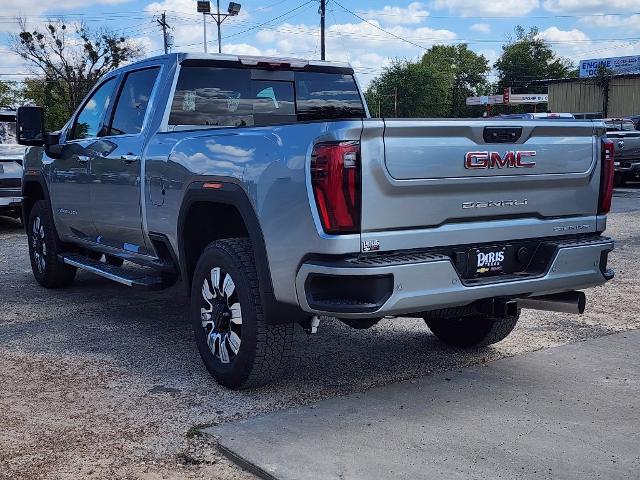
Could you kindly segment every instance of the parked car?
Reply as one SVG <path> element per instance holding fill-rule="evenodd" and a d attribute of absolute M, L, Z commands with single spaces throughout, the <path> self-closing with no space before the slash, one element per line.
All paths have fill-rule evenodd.
<path fill-rule="evenodd" d="M 636 129 L 636 130 L 640 130 L 640 115 L 632 115 L 634 116 L 626 117 L 633 122 Z"/>
<path fill-rule="evenodd" d="M 640 176 L 640 131 L 637 130 L 631 119 L 617 118 L 605 119 L 605 123 L 607 130 L 607 137 L 613 141 L 615 150 L 615 171 L 614 184 L 616 187 L 624 185 L 626 181 L 638 179 Z"/>
<path fill-rule="evenodd" d="M 113 71 L 100 80 L 64 128 L 55 135 L 42 131 L 43 109 L 23 106 L 18 115 L 20 141 L 31 146 L 25 157 L 23 204 L 33 275 L 47 289 L 68 286 L 79 268 L 131 287 L 165 289 L 181 278 L 191 299 L 190 316 L 203 363 L 218 382 L 233 389 L 269 382 L 286 364 L 296 322 L 314 333 L 320 316 L 335 316 L 354 328 L 368 328 L 386 316 L 420 316 L 439 339 L 460 348 L 498 343 L 514 329 L 522 307 L 580 313 L 585 309 L 584 288 L 605 283 L 615 275 L 606 265 L 614 241 L 603 235 L 612 198 L 613 148 L 601 121 L 372 119 L 350 66 L 326 62 L 237 56 L 176 53 L 148 59 Z M 145 272 L 121 264 L 124 259 L 147 268 Z"/>
<path fill-rule="evenodd" d="M 573 114 L 569 113 L 562 113 L 542 112 L 537 113 L 530 113 L 508 114 L 502 114 L 497 116 L 496 118 L 505 119 L 562 119 L 566 120 L 575 118 Z"/>
<path fill-rule="evenodd" d="M 23 155 L 26 147 L 16 144 L 16 114 L 15 110 L 5 109 L 0 108 L 0 216 L 7 216 L 20 218 L 21 204 L 21 184 Z"/>

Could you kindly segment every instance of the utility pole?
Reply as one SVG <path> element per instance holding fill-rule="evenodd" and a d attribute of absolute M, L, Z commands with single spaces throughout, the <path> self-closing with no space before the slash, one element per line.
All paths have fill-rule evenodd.
<path fill-rule="evenodd" d="M 386 98 L 390 97 L 394 97 L 394 114 L 397 119 L 398 115 L 398 87 L 394 87 L 394 93 L 392 94 L 379 94 L 377 95 L 378 105 L 378 118 L 381 118 L 381 100 L 384 96 Z"/>
<path fill-rule="evenodd" d="M 168 30 L 169 26 L 166 22 L 166 12 L 163 12 L 160 17 L 160 19 L 156 19 L 157 23 L 161 26 L 163 32 L 164 52 L 166 55 L 168 52 L 169 43 L 168 40 Z"/>
<path fill-rule="evenodd" d="M 320 25 L 321 33 L 320 31 L 321 37 L 321 60 L 325 60 L 325 24 L 326 4 L 326 0 L 320 0 Z"/>
<path fill-rule="evenodd" d="M 394 110 L 395 116 L 397 119 L 398 115 L 398 89 L 396 86 L 394 89 Z"/>
<path fill-rule="evenodd" d="M 221 23 L 220 4 L 220 0 L 217 0 L 217 21 L 216 19 L 217 27 L 218 48 L 218 53 L 222 53 L 221 50 Z"/>

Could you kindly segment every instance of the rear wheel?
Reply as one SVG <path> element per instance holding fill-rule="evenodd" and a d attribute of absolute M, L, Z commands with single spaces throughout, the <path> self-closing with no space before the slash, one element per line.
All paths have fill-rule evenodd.
<path fill-rule="evenodd" d="M 191 318 L 198 349 L 208 371 L 223 386 L 233 389 L 247 388 L 269 383 L 285 369 L 291 348 L 294 324 L 273 325 L 267 324 L 263 311 L 253 253 L 250 243 L 247 239 L 226 239 L 210 243 L 203 252 L 198 261 L 193 279 L 191 298 Z"/>
<path fill-rule="evenodd" d="M 463 348 L 485 346 L 496 343 L 506 338 L 512 331 L 517 323 L 519 316 L 519 312 L 517 315 L 500 318 L 495 318 L 479 314 L 474 314 L 460 317 L 448 318 L 433 318 L 425 317 L 425 321 L 430 329 L 440 340 L 449 345 Z"/>
<path fill-rule="evenodd" d="M 46 201 L 40 200 L 35 203 L 30 213 L 28 226 L 29 252 L 33 274 L 39 284 L 47 288 L 58 288 L 70 285 L 74 280 L 76 273 L 76 268 L 59 261 L 58 256 L 63 250 L 63 245 L 58 238 L 54 225 L 50 209 Z"/>

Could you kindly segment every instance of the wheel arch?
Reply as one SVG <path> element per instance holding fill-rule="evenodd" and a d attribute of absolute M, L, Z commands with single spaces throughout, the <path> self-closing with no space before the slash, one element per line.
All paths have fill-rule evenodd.
<path fill-rule="evenodd" d="M 301 321 L 305 315 L 299 307 L 283 304 L 275 300 L 265 241 L 258 217 L 252 204 L 243 188 L 235 183 L 211 182 L 193 182 L 187 189 L 180 210 L 178 221 L 178 245 L 179 263 L 187 294 L 190 294 L 195 265 L 203 249 L 212 241 L 225 238 L 248 237 L 253 249 L 261 296 L 268 323 L 287 323 Z M 225 217 L 225 225 L 211 225 L 204 222 L 214 216 Z M 214 188 L 205 188 L 205 184 L 215 184 Z"/>
<path fill-rule="evenodd" d="M 49 202 L 49 193 L 46 183 L 43 178 L 41 172 L 36 175 L 31 175 L 23 177 L 22 188 L 22 214 L 23 224 L 26 230 L 30 213 L 35 203 L 40 200 L 44 200 Z"/>

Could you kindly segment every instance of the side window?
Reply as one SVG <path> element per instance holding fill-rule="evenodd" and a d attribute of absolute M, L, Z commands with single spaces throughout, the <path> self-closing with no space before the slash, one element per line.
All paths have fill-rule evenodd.
<path fill-rule="evenodd" d="M 159 72 L 159 68 L 150 68 L 143 70 L 135 71 L 128 73 L 119 94 L 110 129 L 110 135 L 136 134 L 141 132 L 153 87 Z"/>
<path fill-rule="evenodd" d="M 115 85 L 115 77 L 106 81 L 98 88 L 84 105 L 78 115 L 69 139 L 78 139 L 91 138 L 105 135 L 106 129 L 103 125 L 103 120 L 110 103 Z"/>

